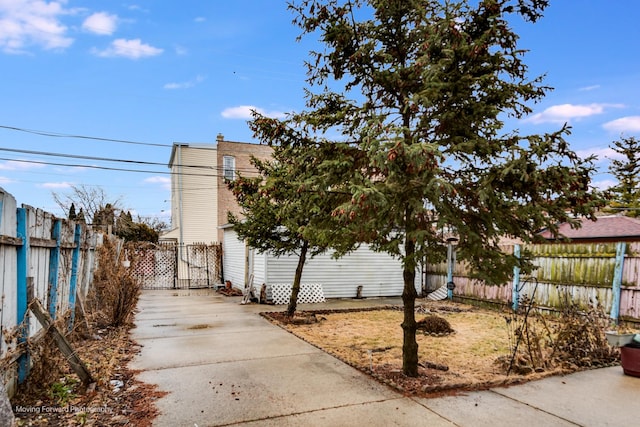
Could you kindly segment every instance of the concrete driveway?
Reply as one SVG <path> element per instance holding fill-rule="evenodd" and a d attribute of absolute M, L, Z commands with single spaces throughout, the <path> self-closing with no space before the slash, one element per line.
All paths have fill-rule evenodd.
<path fill-rule="evenodd" d="M 607 368 L 539 381 L 519 386 L 472 393 L 460 396 L 426 399 L 405 397 L 261 318 L 258 312 L 285 308 L 279 307 L 239 304 L 240 299 L 223 297 L 210 290 L 179 290 L 175 291 L 144 291 L 140 299 L 133 337 L 143 347 L 130 366 L 142 371 L 137 378 L 170 393 L 156 402 L 161 414 L 154 422 L 154 426 L 224 426 L 229 425 L 272 426 L 511 426 L 515 424 L 550 426 L 609 426 L 634 425 L 638 423 L 637 406 L 640 395 L 640 378 L 624 376 L 620 367 Z M 322 308 L 360 304 L 384 304 L 400 300 L 367 300 L 363 301 L 331 301 Z M 300 308 L 321 308 L 315 305 Z"/>

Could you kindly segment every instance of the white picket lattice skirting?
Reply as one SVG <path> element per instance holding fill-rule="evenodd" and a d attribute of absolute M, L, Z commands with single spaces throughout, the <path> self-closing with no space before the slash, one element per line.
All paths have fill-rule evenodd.
<path fill-rule="evenodd" d="M 321 284 L 301 284 L 298 296 L 297 303 L 301 304 L 308 303 L 318 303 L 325 302 L 324 292 Z M 290 301 L 292 284 L 272 284 L 267 286 L 267 294 L 268 296 L 274 304 L 286 304 Z"/>

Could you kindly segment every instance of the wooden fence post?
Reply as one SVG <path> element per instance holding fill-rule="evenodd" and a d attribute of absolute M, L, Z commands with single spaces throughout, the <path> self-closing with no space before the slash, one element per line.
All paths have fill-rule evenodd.
<path fill-rule="evenodd" d="M 81 224 L 76 224 L 74 235 L 74 247 L 72 255 L 72 264 L 70 281 L 69 300 L 70 316 L 69 331 L 73 328 L 75 317 L 76 292 L 78 273 L 78 268 L 80 253 L 82 227 Z"/>
<path fill-rule="evenodd" d="M 626 248 L 626 242 L 618 242 L 616 245 L 616 252 L 615 267 L 612 288 L 612 295 L 613 297 L 610 318 L 614 320 L 616 324 L 619 322 L 621 293 L 622 278 Z"/>
<path fill-rule="evenodd" d="M 17 247 L 17 263 L 16 267 L 17 275 L 17 295 L 16 299 L 17 309 L 17 316 L 16 323 L 21 329 L 17 339 L 19 345 L 27 340 L 29 332 L 28 303 L 28 283 L 27 278 L 29 262 L 29 241 L 27 215 L 27 209 L 23 208 L 17 208 L 16 214 L 17 226 L 17 237 L 22 239 L 22 245 Z M 30 362 L 28 351 L 26 351 L 18 358 L 18 382 L 21 384 L 25 381 L 28 374 Z"/>
<path fill-rule="evenodd" d="M 519 297 L 520 287 L 520 267 L 515 266 L 513 272 L 513 278 L 512 301 L 512 308 L 514 312 L 518 309 L 519 301 L 520 295 Z M 520 259 L 521 255 L 521 246 L 515 243 L 513 251 L 516 258 Z"/>
<path fill-rule="evenodd" d="M 49 303 L 48 305 L 49 313 L 52 319 L 56 319 L 56 307 L 57 303 L 59 268 L 61 245 L 61 230 L 62 220 L 59 219 L 55 220 L 52 232 L 52 237 L 56 242 L 56 246 L 50 250 L 49 277 Z"/>

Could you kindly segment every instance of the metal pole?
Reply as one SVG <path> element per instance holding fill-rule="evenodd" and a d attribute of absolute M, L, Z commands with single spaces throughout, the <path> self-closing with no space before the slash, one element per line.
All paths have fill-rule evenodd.
<path fill-rule="evenodd" d="M 513 311 L 517 311 L 519 303 L 520 281 L 520 266 L 514 266 L 513 273 L 512 306 Z M 521 246 L 517 244 L 514 247 L 514 256 L 520 260 L 521 254 Z"/>
<path fill-rule="evenodd" d="M 610 316 L 615 322 L 616 324 L 619 322 L 622 276 L 624 265 L 624 261 L 626 249 L 626 242 L 618 242 L 616 246 L 616 251 L 615 268 L 612 289 L 613 298 Z"/>
<path fill-rule="evenodd" d="M 450 301 L 453 297 L 453 290 L 455 287 L 453 280 L 453 276 L 455 260 L 455 252 L 453 246 L 453 242 L 457 241 L 456 237 L 447 239 L 448 244 L 447 251 L 447 296 Z"/>

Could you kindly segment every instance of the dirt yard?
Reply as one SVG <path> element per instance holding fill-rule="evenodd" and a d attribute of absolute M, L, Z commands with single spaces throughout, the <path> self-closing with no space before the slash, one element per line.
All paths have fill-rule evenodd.
<path fill-rule="evenodd" d="M 88 391 L 83 388 L 78 378 L 72 371 L 59 352 L 50 344 L 41 355 L 40 368 L 31 372 L 28 382 L 11 401 L 16 416 L 17 426 L 112 426 L 133 425 L 143 427 L 150 426 L 157 411 L 154 401 L 166 394 L 156 390 L 156 386 L 140 382 L 135 378 L 136 372 L 126 366 L 140 348 L 129 338 L 129 327 L 97 330 L 93 337 L 84 340 L 76 339 L 73 344 L 96 381 L 95 387 Z"/>
<path fill-rule="evenodd" d="M 343 361 L 408 394 L 425 395 L 519 383 L 576 370 L 573 366 L 534 366 L 525 374 L 513 370 L 507 375 L 512 353 L 511 349 L 515 342 L 513 330 L 515 325 L 510 313 L 503 314 L 474 307 L 446 302 L 431 302 L 421 305 L 417 311 L 415 318 L 419 321 L 429 315 L 436 315 L 447 320 L 455 332 L 448 334 L 429 335 L 418 331 L 417 336 L 419 347 L 419 378 L 409 378 L 402 374 L 402 312 L 398 307 L 369 311 L 327 312 L 301 313 L 294 319 L 294 324 L 285 321 L 281 313 L 265 313 L 265 316 L 297 336 L 333 355 Z M 536 328 L 543 329 L 546 325 L 536 324 Z"/>

